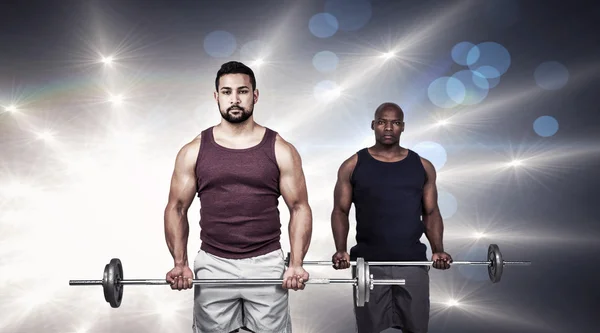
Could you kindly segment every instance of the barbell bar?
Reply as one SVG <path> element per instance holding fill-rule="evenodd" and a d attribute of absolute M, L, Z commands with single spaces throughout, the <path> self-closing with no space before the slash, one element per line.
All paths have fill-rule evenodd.
<path fill-rule="evenodd" d="M 490 244 L 488 248 L 488 261 L 453 261 L 451 265 L 483 265 L 488 266 L 488 274 L 491 282 L 496 283 L 500 281 L 503 273 L 503 267 L 506 265 L 531 265 L 531 261 L 505 261 L 497 244 Z M 433 261 L 374 261 L 367 264 L 370 266 L 429 266 L 433 265 Z M 331 266 L 333 261 L 303 261 L 303 265 L 324 265 Z M 290 256 L 289 251 L 285 260 L 286 266 L 289 266 Z M 357 258 L 357 261 L 350 261 L 350 266 L 355 266 L 359 260 L 363 258 Z"/>
<path fill-rule="evenodd" d="M 113 308 L 118 308 L 122 302 L 124 287 L 126 285 L 170 285 L 165 279 L 123 279 L 123 266 L 121 260 L 117 258 L 113 258 L 105 267 L 102 280 L 69 280 L 69 286 L 79 286 L 102 285 L 105 299 Z M 362 307 L 369 301 L 370 291 L 377 285 L 405 285 L 405 279 L 389 279 L 375 280 L 369 270 L 369 264 L 365 262 L 362 258 L 358 258 L 356 262 L 356 278 L 348 279 L 311 278 L 303 283 L 308 284 L 352 284 L 356 290 L 355 302 L 358 307 Z M 218 286 L 235 285 L 281 285 L 284 279 L 260 279 L 193 279 L 192 285 L 214 285 Z"/>

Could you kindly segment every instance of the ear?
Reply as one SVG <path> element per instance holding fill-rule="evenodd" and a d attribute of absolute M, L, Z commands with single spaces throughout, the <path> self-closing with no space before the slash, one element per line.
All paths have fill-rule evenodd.
<path fill-rule="evenodd" d="M 374 121 L 372 121 L 371 124 L 371 129 L 374 130 Z"/>
<path fill-rule="evenodd" d="M 213 93 L 215 101 L 218 101 L 218 92 L 216 91 Z"/>
<path fill-rule="evenodd" d="M 259 90 L 257 89 L 255 89 L 253 93 L 254 104 L 256 104 L 258 102 L 259 94 Z"/>
<path fill-rule="evenodd" d="M 401 132 L 404 132 L 405 127 L 405 123 L 403 121 L 401 127 Z"/>

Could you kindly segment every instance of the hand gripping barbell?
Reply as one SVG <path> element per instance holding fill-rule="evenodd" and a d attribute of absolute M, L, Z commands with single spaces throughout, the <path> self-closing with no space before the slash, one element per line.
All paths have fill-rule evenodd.
<path fill-rule="evenodd" d="M 500 281 L 503 273 L 503 269 L 504 265 L 530 265 L 531 261 L 504 261 L 503 257 L 497 244 L 490 244 L 488 248 L 488 261 L 453 261 L 451 265 L 488 265 L 488 274 L 492 283 L 496 283 Z M 380 261 L 376 262 L 368 262 L 368 266 L 429 266 L 433 264 L 433 261 Z M 303 265 L 333 265 L 332 261 L 303 261 Z M 351 261 L 349 265 L 356 265 L 360 262 L 364 262 L 362 258 L 357 258 L 357 262 Z M 286 266 L 289 266 L 290 254 L 288 253 L 285 260 Z"/>
<path fill-rule="evenodd" d="M 75 286 L 102 285 L 105 299 L 114 309 L 120 306 L 123 296 L 123 289 L 124 285 L 168 285 L 169 283 L 164 279 L 133 279 L 127 280 L 123 279 L 123 266 L 119 258 L 113 258 L 105 267 L 102 280 L 70 280 L 68 285 Z M 304 284 L 352 284 L 356 291 L 355 303 L 359 307 L 363 307 L 365 303 L 369 301 L 370 291 L 377 285 L 405 285 L 405 279 L 374 280 L 372 275 L 369 270 L 369 264 L 365 262 L 362 258 L 358 258 L 355 264 L 357 271 L 356 278 L 347 279 L 311 278 Z M 193 285 L 215 285 L 219 286 L 230 285 L 282 285 L 283 279 L 193 279 Z"/>

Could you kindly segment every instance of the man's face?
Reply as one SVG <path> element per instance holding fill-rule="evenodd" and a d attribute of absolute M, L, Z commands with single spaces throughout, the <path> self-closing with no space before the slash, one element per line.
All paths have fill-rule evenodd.
<path fill-rule="evenodd" d="M 258 90 L 252 91 L 252 87 L 249 76 L 244 74 L 227 74 L 219 77 L 219 90 L 214 95 L 217 102 L 222 118 L 231 123 L 241 123 L 252 117 L 254 106 L 258 99 Z"/>
<path fill-rule="evenodd" d="M 383 145 L 397 145 L 399 142 L 400 136 L 404 129 L 403 114 L 399 111 L 392 108 L 387 108 L 375 115 L 375 119 L 372 123 L 372 128 L 375 133 L 375 137 L 376 141 Z"/>

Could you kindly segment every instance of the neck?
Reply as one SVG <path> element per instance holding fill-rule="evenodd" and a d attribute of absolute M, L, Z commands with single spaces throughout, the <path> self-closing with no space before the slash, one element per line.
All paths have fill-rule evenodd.
<path fill-rule="evenodd" d="M 376 142 L 374 146 L 371 147 L 371 149 L 377 152 L 384 153 L 396 153 L 405 149 L 398 144 L 390 145 L 383 145 L 378 142 Z"/>
<path fill-rule="evenodd" d="M 226 119 L 221 119 L 220 125 L 216 125 L 225 133 L 231 135 L 244 135 L 249 134 L 253 132 L 257 125 L 254 121 L 252 116 L 242 123 L 231 123 L 225 120 Z"/>

